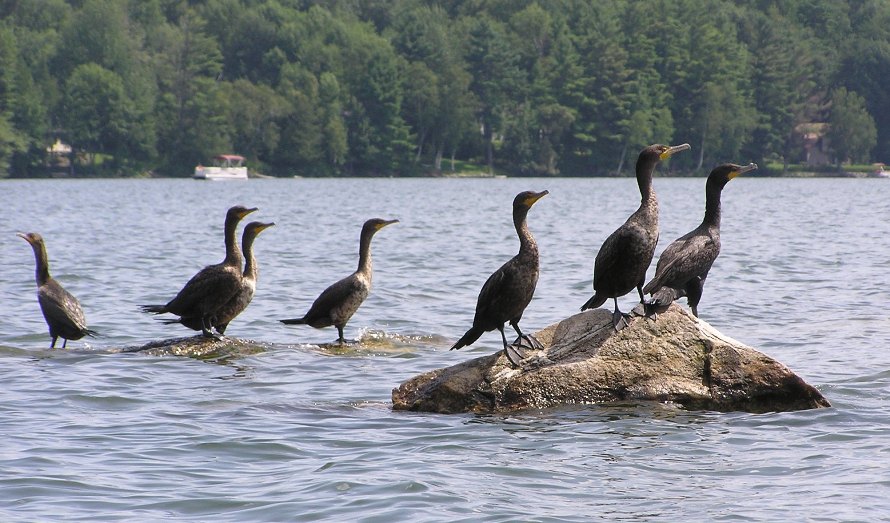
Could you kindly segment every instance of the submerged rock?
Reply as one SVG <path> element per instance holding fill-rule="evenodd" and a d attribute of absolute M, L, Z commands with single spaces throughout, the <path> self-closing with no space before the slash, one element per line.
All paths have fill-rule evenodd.
<path fill-rule="evenodd" d="M 392 394 L 393 409 L 447 413 L 470 412 L 480 413 L 505 412 L 531 408 L 545 408 L 571 404 L 594 404 L 621 401 L 654 401 L 675 403 L 689 409 L 760 412 L 799 410 L 831 406 L 822 395 L 781 363 L 720 333 L 675 303 L 655 319 L 632 317 L 629 326 L 616 334 L 612 327 L 610 310 L 598 309 L 575 315 L 534 334 L 546 349 L 530 353 L 519 368 L 512 368 L 502 352 L 421 374 L 401 384 Z"/>
<path fill-rule="evenodd" d="M 144 345 L 124 348 L 119 352 L 130 353 L 137 352 L 157 356 L 181 356 L 197 358 L 214 357 L 236 357 L 259 353 L 266 350 L 265 346 L 249 341 L 230 337 L 212 338 L 197 334 L 197 336 L 168 339 L 150 342 Z"/>

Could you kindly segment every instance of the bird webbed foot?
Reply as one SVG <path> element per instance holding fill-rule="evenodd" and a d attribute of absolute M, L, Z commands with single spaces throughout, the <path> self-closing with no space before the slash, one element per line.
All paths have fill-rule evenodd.
<path fill-rule="evenodd" d="M 642 315 L 657 322 L 658 314 L 667 310 L 670 304 L 666 306 L 661 304 L 655 299 L 651 299 L 642 303 Z M 637 312 L 636 308 L 634 312 Z"/>
<path fill-rule="evenodd" d="M 616 309 L 613 313 L 612 320 L 613 327 L 617 333 L 618 332 L 630 325 L 629 324 L 630 314 L 626 314 Z"/>
<path fill-rule="evenodd" d="M 509 362 L 515 367 L 519 367 L 521 363 L 526 357 L 525 352 L 521 345 L 514 344 L 512 345 L 508 345 L 504 347 L 504 352 Z"/>
<path fill-rule="evenodd" d="M 527 348 L 533 350 L 544 350 L 544 345 L 532 335 L 520 334 L 513 343 L 513 346 L 517 346 L 521 348 Z"/>
<path fill-rule="evenodd" d="M 223 336 L 220 334 L 214 333 L 211 328 L 203 324 L 201 329 L 203 337 L 211 339 L 220 340 Z"/>

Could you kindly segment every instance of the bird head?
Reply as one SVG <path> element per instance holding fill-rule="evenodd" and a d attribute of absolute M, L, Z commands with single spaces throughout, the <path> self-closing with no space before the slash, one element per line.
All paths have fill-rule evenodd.
<path fill-rule="evenodd" d="M 256 208 L 247 208 L 241 205 L 237 205 L 230 208 L 227 212 L 227 219 L 234 219 L 241 220 L 249 214 L 259 209 Z"/>
<path fill-rule="evenodd" d="M 259 234 L 266 229 L 275 225 L 275 222 L 265 223 L 253 221 L 246 225 L 243 234 L 248 235 L 255 237 Z"/>
<path fill-rule="evenodd" d="M 708 185 L 715 185 L 721 188 L 734 178 L 745 173 L 755 170 L 759 167 L 754 163 L 743 166 L 731 163 L 724 163 L 713 168 L 708 177 Z"/>
<path fill-rule="evenodd" d="M 525 191 L 520 193 L 514 198 L 513 205 L 514 209 L 523 208 L 527 210 L 533 206 L 538 200 L 549 193 L 548 189 L 541 192 Z"/>
<path fill-rule="evenodd" d="M 34 246 L 43 243 L 43 239 L 41 235 L 37 233 L 23 233 L 19 232 L 21 233 L 17 233 L 17 236 L 21 237 L 31 245 Z"/>
<path fill-rule="evenodd" d="M 366 221 L 363 227 L 363 231 L 375 232 L 389 225 L 400 222 L 396 219 L 390 220 L 386 220 L 379 218 L 374 218 Z"/>

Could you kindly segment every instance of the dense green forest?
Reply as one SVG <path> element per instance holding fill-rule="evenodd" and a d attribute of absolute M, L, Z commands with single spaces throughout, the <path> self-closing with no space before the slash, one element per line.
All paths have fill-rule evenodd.
<path fill-rule="evenodd" d="M 799 164 L 806 154 L 803 128 L 814 129 L 831 164 L 890 161 L 890 1 L 875 0 L 0 0 L 0 176 L 48 175 L 47 147 L 58 140 L 71 145 L 77 175 L 190 174 L 195 165 L 221 152 L 247 155 L 252 169 L 279 176 L 415 175 L 449 171 L 456 159 L 514 175 L 608 175 L 631 170 L 637 150 L 648 144 L 690 142 L 693 151 L 670 162 L 676 172 L 699 172 L 721 161 Z"/>

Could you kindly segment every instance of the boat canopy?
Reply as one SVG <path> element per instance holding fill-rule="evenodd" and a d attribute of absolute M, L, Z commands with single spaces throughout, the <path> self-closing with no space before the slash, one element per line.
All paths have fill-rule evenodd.
<path fill-rule="evenodd" d="M 241 166 L 246 159 L 245 157 L 239 155 L 229 154 L 222 154 L 214 157 L 214 161 L 218 163 L 219 165 L 227 167 L 232 166 L 236 167 Z"/>

